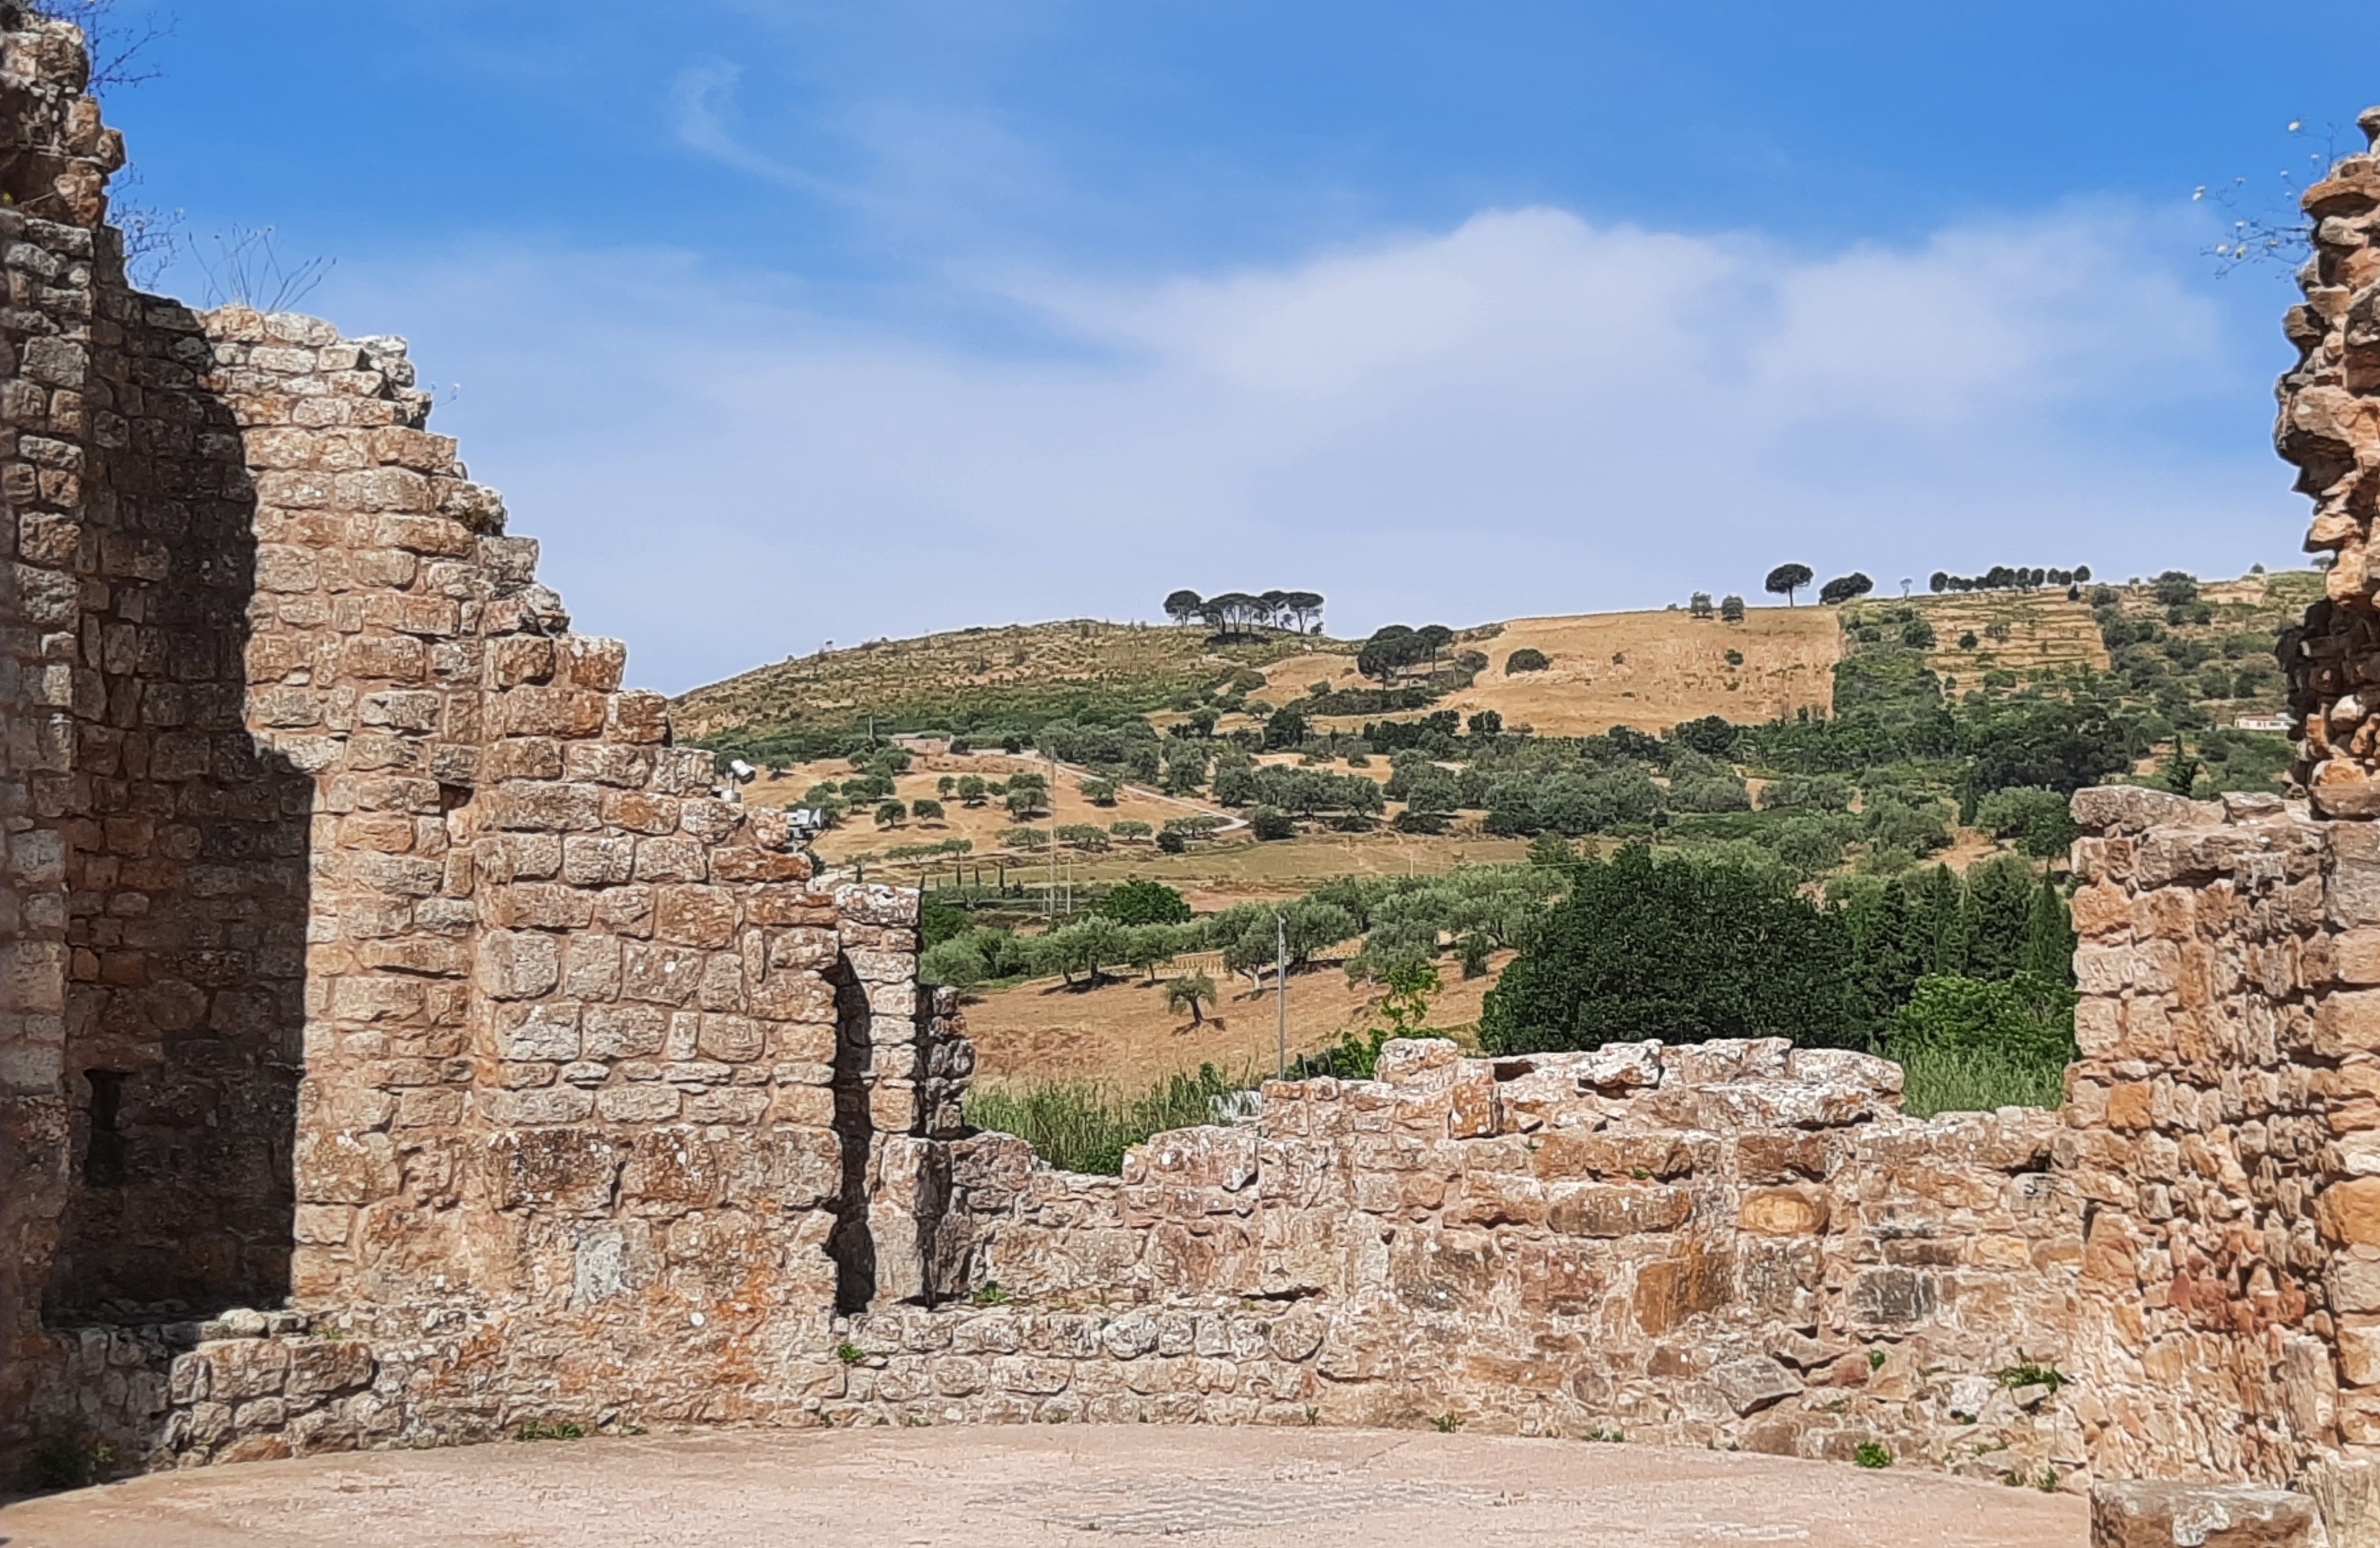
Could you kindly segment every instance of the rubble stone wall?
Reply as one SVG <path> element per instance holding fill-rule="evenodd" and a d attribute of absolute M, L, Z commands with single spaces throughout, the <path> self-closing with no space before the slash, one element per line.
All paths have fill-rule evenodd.
<path fill-rule="evenodd" d="M 582 1317 L 491 1302 L 312 1310 L 302 1331 L 261 1317 L 209 1327 L 175 1363 L 159 1461 L 252 1457 L 328 1446 L 456 1439 L 565 1419 L 589 1427 L 734 1419 L 773 1423 L 1133 1421 L 1425 1425 L 1731 1446 L 1845 1460 L 1871 1443 L 1909 1462 L 2030 1481 L 2085 1466 L 2084 1436 L 2063 1390 L 2028 1373 L 2070 1366 L 2082 1215 L 2053 1158 L 2065 1131 L 2054 1113 L 2019 1109 L 1918 1123 L 1897 1115 L 1898 1070 L 1880 1059 L 1762 1043 L 1624 1046 L 1505 1061 L 1463 1059 L 1449 1042 L 1390 1044 L 1379 1081 L 1272 1083 L 1253 1123 L 1165 1133 L 1133 1152 L 1122 1179 L 1054 1173 L 1009 1136 L 979 1135 L 944 1145 L 940 1299 L 880 1300 L 860 1315 L 770 1319 L 715 1296 L 697 1361 L 656 1361 L 617 1337 L 625 1308 Z"/>
<path fill-rule="evenodd" d="M 450 439 L 432 434 L 401 342 L 233 306 L 203 315 L 128 286 L 103 192 L 122 149 L 86 93 L 74 30 L 0 6 L 0 260 L 8 279 L 0 477 L 9 562 L 0 602 L 0 810 L 9 870 L 0 925 L 0 1450 L 13 1459 L 44 1432 L 161 1423 L 152 1385 L 89 1379 L 225 1307 L 448 1304 L 605 1326 L 587 1358 L 692 1366 L 707 1304 L 808 1319 L 873 1297 L 878 1271 L 914 1288 L 930 1231 L 868 1207 L 882 1159 L 953 1112 L 950 1045 L 915 986 L 915 898 L 879 888 L 818 891 L 781 818 L 714 792 L 709 755 L 672 746 L 662 695 L 621 688 L 625 647 L 575 633 L 493 492 L 469 481 Z"/>
<path fill-rule="evenodd" d="M 2360 818 L 2380 817 L 2380 547 L 2375 547 L 2374 520 L 2380 514 L 2380 148 L 2341 157 L 2301 198 L 2313 249 L 2297 274 L 2306 300 L 2287 312 L 2283 328 L 2301 358 L 2277 382 L 2277 451 L 2301 470 L 2296 487 L 2315 503 L 2305 548 L 2332 556 L 2323 599 L 2308 610 L 2301 625 L 2283 633 L 2277 656 L 2291 683 L 2290 709 L 2300 747 L 2296 774 L 2323 815 Z M 2368 139 L 2380 142 L 2380 106 L 2358 117 Z"/>
<path fill-rule="evenodd" d="M 2380 1122 L 2380 838 L 2368 823 L 2318 821 L 2303 804 L 2252 795 L 2196 804 L 2150 790 L 2109 788 L 2078 795 L 2080 889 L 2075 897 L 2081 1060 L 2069 1070 L 2071 1174 L 2086 1210 L 2075 1400 L 2106 1477 L 2226 1477 L 2288 1482 L 2321 1454 L 2380 1441 L 2380 1363 L 2370 1356 L 2380 1314 L 2380 1231 L 2373 1132 Z"/>

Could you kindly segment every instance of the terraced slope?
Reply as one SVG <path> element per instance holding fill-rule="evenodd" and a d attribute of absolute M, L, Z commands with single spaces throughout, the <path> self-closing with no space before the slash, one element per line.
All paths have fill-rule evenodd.
<path fill-rule="evenodd" d="M 1942 676 L 1967 678 L 1993 669 L 2026 673 L 2049 668 L 2078 667 L 2105 671 L 2110 660 L 2088 602 L 2069 599 L 2059 591 L 1973 593 L 1912 597 L 1908 600 L 1936 631 L 1937 646 L 1928 655 L 1928 665 Z M 1977 640 L 1974 647 L 1963 647 L 1957 642 L 1971 633 Z"/>

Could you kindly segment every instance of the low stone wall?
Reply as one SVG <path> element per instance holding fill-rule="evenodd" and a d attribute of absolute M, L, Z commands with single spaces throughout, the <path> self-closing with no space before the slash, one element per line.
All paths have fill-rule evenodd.
<path fill-rule="evenodd" d="M 2064 1130 L 2054 1113 L 2018 1109 L 1917 1122 L 1896 1113 L 1899 1070 L 1882 1060 L 1763 1042 L 1633 1046 L 1500 1061 L 1461 1058 L 1451 1043 L 1390 1044 L 1378 1081 L 1269 1083 L 1254 1123 L 1163 1133 L 1132 1153 L 1122 1179 L 1056 1173 L 1011 1137 L 985 1134 L 946 1144 L 943 1215 L 927 1220 L 947 1299 L 844 1317 L 740 1319 L 733 1303 L 690 1309 L 672 1359 L 652 1358 L 652 1324 L 497 1314 L 471 1306 L 317 1310 L 305 1331 L 208 1339 L 175 1361 L 160 1463 L 492 1436 L 528 1423 L 1097 1421 L 1423 1424 L 1736 1447 L 1843 1460 L 1873 1443 L 1902 1461 L 2031 1481 L 2076 1472 L 2088 1459 L 2066 1392 L 2045 1376 L 2064 1360 L 2082 1234 L 2074 1195 L 2051 1168 Z"/>

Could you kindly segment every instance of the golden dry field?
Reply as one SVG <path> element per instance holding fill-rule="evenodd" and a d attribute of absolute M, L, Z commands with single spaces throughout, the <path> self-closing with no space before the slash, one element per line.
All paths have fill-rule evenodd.
<path fill-rule="evenodd" d="M 969 999 L 963 1010 L 978 1053 L 979 1081 L 1088 1079 L 1118 1089 L 1135 1090 L 1209 1062 L 1230 1072 L 1271 1070 L 1276 1061 L 1276 1011 L 1269 975 L 1263 995 L 1251 998 L 1248 980 L 1209 969 L 1224 999 L 1199 1026 L 1166 1010 L 1160 990 L 1136 974 L 1090 989 L 1068 989 L 1054 979 L 1035 980 Z M 1339 966 L 1321 964 L 1290 974 L 1288 986 L 1289 1055 L 1316 1051 L 1376 1023 L 1377 986 L 1350 986 Z M 1476 1025 L 1482 998 L 1512 955 L 1498 952 L 1486 977 L 1463 981 L 1447 962 L 1443 988 L 1433 1003 L 1429 1027 L 1461 1034 Z"/>
<path fill-rule="evenodd" d="M 947 816 L 941 821 L 908 820 L 896 828 L 877 828 L 867 809 L 856 808 L 814 842 L 813 852 L 832 865 L 846 865 L 856 855 L 880 859 L 887 849 L 962 838 L 971 841 L 978 856 L 1002 848 L 1001 832 L 1020 825 L 997 800 L 972 809 L 939 793 L 940 780 L 972 773 L 995 781 L 1027 769 L 1049 777 L 1051 766 L 1044 759 L 995 753 L 916 756 L 909 770 L 895 778 L 895 797 L 909 804 L 921 797 L 941 800 Z M 1061 768 L 1051 785 L 1056 823 L 1109 825 L 1122 819 L 1138 819 L 1158 828 L 1170 819 L 1205 812 L 1234 824 L 1238 818 L 1208 802 L 1167 797 L 1136 786 L 1124 786 L 1113 806 L 1095 806 L 1078 789 L 1081 773 Z M 850 763 L 839 757 L 796 766 L 782 776 L 765 775 L 745 789 L 744 800 L 758 804 L 794 804 L 815 783 L 851 778 Z M 915 863 L 948 869 L 950 857 Z M 1030 825 L 1047 828 L 1053 816 L 1037 816 Z M 1136 847 L 1154 855 L 1153 845 L 1143 843 Z"/>
<path fill-rule="evenodd" d="M 1694 617 L 1684 609 L 1512 619 L 1491 637 L 1463 642 L 1489 656 L 1489 666 L 1470 688 L 1433 705 L 1468 714 L 1493 708 L 1511 728 L 1525 724 L 1541 735 L 1599 734 L 1617 723 L 1652 732 L 1713 713 L 1740 722 L 1769 720 L 1804 707 L 1823 709 L 1831 700 L 1833 665 L 1841 653 L 1838 610 L 1812 606 L 1749 609 L 1741 624 Z M 1320 680 L 1340 687 L 1361 687 L 1352 656 L 1312 652 L 1288 658 L 1266 669 L 1268 702 L 1283 703 Z M 1535 647 L 1550 659 L 1548 671 L 1507 674 L 1504 665 L 1513 650 Z M 1366 717 L 1327 718 L 1324 723 L 1351 729 Z"/>

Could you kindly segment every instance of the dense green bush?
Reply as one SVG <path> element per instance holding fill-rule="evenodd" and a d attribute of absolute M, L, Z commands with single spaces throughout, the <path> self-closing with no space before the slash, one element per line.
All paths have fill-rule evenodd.
<path fill-rule="evenodd" d="M 1581 859 L 1572 869 L 1570 894 L 1544 918 L 1533 942 L 1487 994 L 1479 1033 L 1483 1048 L 1501 1055 L 1653 1037 L 1673 1042 L 1776 1035 L 1814 1046 L 1864 1046 L 1870 1017 L 1851 986 L 1850 941 L 1842 918 L 1779 883 L 1735 865 L 1682 856 L 1657 863 L 1648 848 L 1632 844 L 1607 860 Z"/>
<path fill-rule="evenodd" d="M 1180 890 L 1152 879 L 1134 877 L 1111 888 L 1095 905 L 1096 913 L 1127 925 L 1160 924 L 1187 924 L 1195 913 Z"/>
<path fill-rule="evenodd" d="M 1542 671 L 1549 669 L 1550 661 L 1544 652 L 1532 647 L 1523 647 L 1511 653 L 1506 659 L 1505 671 L 1507 676 L 1525 672 Z"/>
<path fill-rule="evenodd" d="M 1658 858 L 1645 846 L 1625 846 L 1609 859 L 1559 862 L 1570 876 L 1570 895 L 1524 932 L 1521 953 L 1488 997 L 1480 1030 L 1484 1046 L 1498 1053 L 1580 1046 L 1649 1035 L 1678 1042 L 1713 1036 L 1781 1035 L 1821 1046 L 1876 1046 L 1930 974 L 1999 981 L 2026 973 L 2053 985 L 2070 984 L 2073 937 L 2062 894 L 2024 862 L 2010 856 L 1978 864 L 1965 879 L 1943 865 L 1913 870 L 1889 879 L 1847 878 L 1821 903 L 1796 890 L 1793 875 L 1747 844 Z M 1792 819 L 1812 824 L 1857 820 L 1815 816 Z"/>

